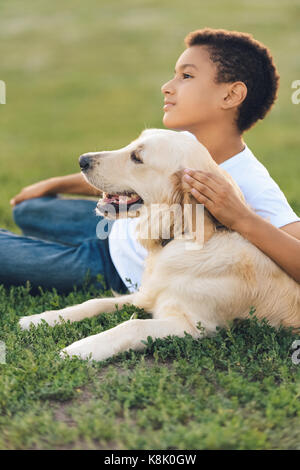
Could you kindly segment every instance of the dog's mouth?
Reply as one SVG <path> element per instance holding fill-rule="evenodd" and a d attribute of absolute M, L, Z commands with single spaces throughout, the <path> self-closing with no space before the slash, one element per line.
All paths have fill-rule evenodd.
<path fill-rule="evenodd" d="M 97 207 L 98 211 L 105 216 L 114 211 L 118 214 L 123 213 L 129 212 L 132 206 L 138 204 L 143 204 L 144 202 L 142 198 L 135 192 L 125 191 L 126 192 L 107 193 L 103 192 L 102 196 L 98 202 Z"/>

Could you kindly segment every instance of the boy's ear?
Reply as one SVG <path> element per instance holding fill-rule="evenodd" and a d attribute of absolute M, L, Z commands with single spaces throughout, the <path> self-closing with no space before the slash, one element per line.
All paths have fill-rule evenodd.
<path fill-rule="evenodd" d="M 224 109 L 228 109 L 239 106 L 245 99 L 247 95 L 247 87 L 245 83 L 241 81 L 240 81 L 229 84 L 228 85 L 227 91 L 226 95 L 223 100 L 222 107 Z"/>

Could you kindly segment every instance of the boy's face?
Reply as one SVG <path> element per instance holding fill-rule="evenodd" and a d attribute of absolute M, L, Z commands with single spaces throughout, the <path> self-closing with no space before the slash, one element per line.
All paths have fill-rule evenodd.
<path fill-rule="evenodd" d="M 210 124 L 216 126 L 224 116 L 221 108 L 221 104 L 226 96 L 228 84 L 224 83 L 217 84 L 214 80 L 216 73 L 216 65 L 210 60 L 208 50 L 203 46 L 192 46 L 184 51 L 179 58 L 176 65 L 174 78 L 162 86 L 161 90 L 165 97 L 165 102 L 169 102 L 173 104 L 165 104 L 164 109 L 163 124 L 168 128 L 183 130 L 187 130 L 194 133 Z"/>

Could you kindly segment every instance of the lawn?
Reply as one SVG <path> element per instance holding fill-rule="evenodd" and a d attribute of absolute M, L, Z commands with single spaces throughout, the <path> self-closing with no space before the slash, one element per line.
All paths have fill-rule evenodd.
<path fill-rule="evenodd" d="M 172 76 L 175 62 L 184 48 L 183 39 L 189 31 L 206 26 L 248 31 L 270 47 L 281 76 L 279 97 L 270 115 L 245 135 L 246 142 L 281 187 L 294 210 L 300 213 L 299 106 L 292 103 L 292 81 L 300 79 L 299 36 L 300 5 L 295 0 L 250 2 L 213 0 L 209 1 L 149 0 L 72 0 L 72 6 L 66 0 L 38 1 L 3 0 L 0 4 L 0 47 L 1 59 L 0 80 L 6 81 L 7 104 L 0 106 L 0 227 L 20 233 L 13 221 L 9 201 L 24 186 L 48 177 L 78 172 L 78 155 L 88 151 L 116 149 L 126 145 L 137 136 L 144 127 L 162 127 L 162 98 L 160 87 Z M 6 290 L 0 286 L 0 339 L 6 345 L 6 362 L 0 365 L 0 449 L 300 449 L 300 366 L 292 362 L 292 342 L 299 337 L 284 329 L 276 330 L 252 316 L 249 321 L 233 323 L 229 330 L 220 330 L 214 338 L 196 341 L 189 337 L 149 341 L 145 353 L 129 352 L 102 363 L 89 363 L 78 360 L 61 360 L 58 353 L 63 347 L 83 337 L 100 332 L 130 318 L 135 309 L 131 307 L 73 324 L 49 327 L 45 324 L 22 333 L 17 325 L 18 317 L 81 302 L 100 294 L 89 284 L 65 296 L 42 290 L 38 296 L 30 296 L 28 286 Z M 147 316 L 143 311 L 136 311 L 139 318 Z"/>

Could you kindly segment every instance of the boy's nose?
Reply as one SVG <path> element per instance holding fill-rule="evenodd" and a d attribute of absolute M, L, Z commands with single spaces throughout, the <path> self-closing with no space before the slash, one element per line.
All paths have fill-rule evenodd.
<path fill-rule="evenodd" d="M 170 82 L 172 81 L 170 81 L 168 82 L 163 85 L 162 84 L 161 90 L 162 94 L 170 94 L 172 92 L 171 89 Z"/>

